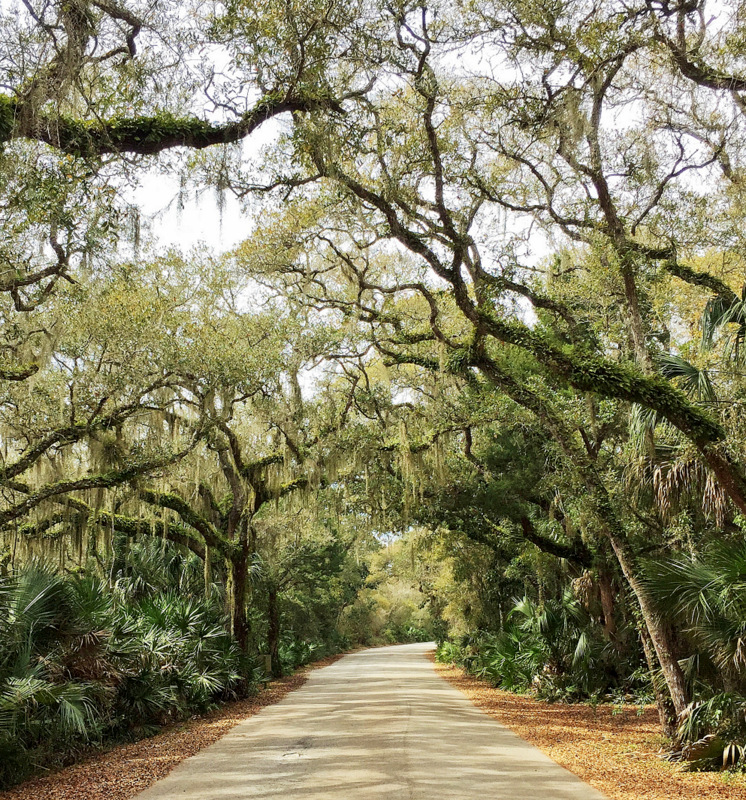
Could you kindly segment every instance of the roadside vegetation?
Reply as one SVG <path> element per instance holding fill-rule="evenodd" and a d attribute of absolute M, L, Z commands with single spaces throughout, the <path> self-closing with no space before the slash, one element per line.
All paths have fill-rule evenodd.
<path fill-rule="evenodd" d="M 697 768 L 739 769 L 746 761 L 746 225 L 746 80 L 744 3 L 491 0 L 479 3 L 321 2 L 31 0 L 2 5 L 0 116 L 0 742 L 5 782 L 96 743 L 138 734 L 251 690 L 259 680 L 348 645 L 436 638 L 442 653 L 501 686 L 561 701 L 654 701 L 670 755 Z M 240 244 L 164 248 L 158 236 L 165 217 L 146 218 L 133 198 L 155 186 L 179 207 L 213 195 L 222 209 L 230 196 L 246 215 Z"/>
<path fill-rule="evenodd" d="M 126 578 L 117 576 L 112 587 L 97 578 L 64 576 L 33 562 L 2 583 L 2 631 L 0 657 L 0 753 L 0 786 L 27 775 L 32 766 L 62 764 L 91 745 L 111 739 L 144 736 L 168 722 L 208 710 L 215 702 L 247 692 L 247 674 L 240 651 L 225 628 L 222 604 L 189 590 L 189 564 L 167 564 L 167 559 L 182 561 L 178 554 L 166 551 L 155 555 L 163 567 L 170 566 L 178 580 L 166 580 L 166 569 L 161 570 L 161 585 L 148 585 L 148 575 L 138 576 L 139 591 L 133 591 Z"/>
<path fill-rule="evenodd" d="M 225 608 L 225 588 L 220 579 L 205 586 L 202 561 L 165 540 L 147 539 L 129 546 L 116 571 L 113 563 L 105 580 L 94 571 L 63 574 L 38 559 L 28 562 L 0 582 L 0 787 L 7 787 L 38 770 L 63 766 L 102 747 L 153 735 L 165 726 L 208 712 L 223 702 L 249 697 L 269 678 L 264 654 L 268 623 L 266 611 L 258 601 L 253 614 L 257 640 L 250 653 L 242 652 L 230 630 Z M 427 639 L 430 632 L 413 626 L 415 615 L 411 603 L 392 601 L 376 626 L 352 613 L 341 634 L 333 624 L 325 630 L 329 608 L 336 598 L 327 596 L 313 601 L 293 593 L 283 599 L 282 626 L 278 650 L 281 675 L 358 643 L 374 644 Z M 364 599 L 362 603 L 369 614 L 378 610 Z M 328 581 L 331 572 L 328 568 L 319 580 Z"/>

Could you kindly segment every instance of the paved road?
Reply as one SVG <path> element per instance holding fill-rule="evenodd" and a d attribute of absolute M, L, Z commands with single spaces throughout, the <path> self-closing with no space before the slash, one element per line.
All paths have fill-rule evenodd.
<path fill-rule="evenodd" d="M 323 800 L 503 800 L 603 800 L 603 796 L 475 707 L 463 695 L 436 674 L 426 655 L 433 645 L 419 644 L 372 649 L 346 656 L 333 665 L 313 672 L 305 686 L 238 725 L 220 741 L 180 764 L 171 774 L 138 796 L 142 800 Z"/>

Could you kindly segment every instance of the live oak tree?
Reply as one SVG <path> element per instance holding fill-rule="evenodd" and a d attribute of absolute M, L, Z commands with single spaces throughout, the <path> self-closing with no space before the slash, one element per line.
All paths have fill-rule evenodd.
<path fill-rule="evenodd" d="M 373 351 L 417 390 L 442 373 L 478 392 L 486 405 L 507 398 L 546 431 L 587 516 L 636 597 L 645 623 L 640 633 L 652 668 L 659 660 L 677 714 L 689 700 L 674 636 L 641 584 L 640 550 L 646 535 L 665 542 L 659 523 L 666 510 L 662 486 L 675 487 L 679 475 L 708 487 L 720 528 L 735 525 L 734 509 L 746 514 L 746 479 L 737 426 L 728 410 L 728 379 L 709 396 L 706 376 L 679 352 L 689 345 L 675 308 L 659 302 L 661 285 L 698 293 L 717 325 L 743 327 L 741 274 L 722 270 L 743 251 L 744 66 L 740 54 L 741 8 L 711 21 L 705 2 L 614 4 L 524 2 L 353 4 L 196 4 L 183 14 L 183 5 L 92 2 L 27 5 L 17 17 L 6 17 L 8 79 L 0 103 L 0 139 L 17 159 L 36 148 L 57 165 L 74 158 L 73 195 L 88 182 L 100 192 L 108 168 L 122 175 L 167 151 L 218 149 L 215 158 L 193 159 L 196 167 L 222 187 L 265 194 L 270 215 L 236 256 L 238 266 L 318 320 L 343 332 L 334 357 L 364 363 Z M 26 260 L 3 285 L 15 305 L 3 327 L 12 333 L 5 379 L 28 379 L 37 368 L 13 317 L 48 297 L 70 271 L 68 249 L 81 266 L 89 246 L 77 246 L 72 225 L 61 240 L 60 211 L 43 214 L 37 235 L 45 238 L 50 266 Z M 234 502 L 251 483 L 244 469 L 252 459 L 231 442 L 232 419 L 196 370 L 180 383 L 180 401 L 210 426 L 199 441 L 230 468 L 219 479 L 231 485 Z M 234 144 L 283 114 L 287 123 L 266 161 L 247 165 Z M 640 493 L 631 500 L 619 482 L 635 451 L 658 476 L 654 497 L 643 473 Z M 378 425 L 380 407 L 358 378 L 352 392 Z M 474 456 L 468 414 L 463 422 L 464 457 Z M 26 200 L 18 203 L 23 226 L 30 227 Z M 558 257 L 541 262 L 535 252 L 552 248 Z M 201 47 L 206 59 L 197 65 L 187 54 Z M 234 399 L 235 381 L 221 383 Z M 675 452 L 664 469 L 662 455 Z"/>
<path fill-rule="evenodd" d="M 108 283 L 84 289 L 76 287 L 58 293 L 42 307 L 26 313 L 15 327 L 22 335 L 24 351 L 33 357 L 38 369 L 24 381 L 4 383 L 0 406 L 3 430 L 3 461 L 1 477 L 5 504 L 0 514 L 3 526 L 15 539 L 23 529 L 23 519 L 32 514 L 31 530 L 40 528 L 45 532 L 69 520 L 68 497 L 71 493 L 100 496 L 103 491 L 156 472 L 181 459 L 196 446 L 206 431 L 198 414 L 178 412 L 187 396 L 174 381 L 172 367 L 163 356 L 163 346 L 180 324 L 171 299 L 142 291 L 131 270 L 125 267 Z M 156 272 L 170 268 L 166 259 L 154 268 Z"/>
<path fill-rule="evenodd" d="M 90 547 L 81 538 L 98 532 L 109 539 L 102 548 L 120 561 L 127 542 L 144 537 L 161 537 L 187 548 L 203 560 L 206 586 L 215 574 L 224 574 L 231 630 L 244 650 L 250 645 L 249 603 L 263 542 L 255 521 L 267 508 L 298 492 L 313 507 L 313 494 L 334 476 L 340 457 L 336 439 L 352 411 L 356 380 L 320 364 L 338 339 L 334 329 L 294 320 L 288 309 L 265 298 L 261 310 L 249 307 L 227 269 L 194 253 L 189 263 L 174 255 L 118 269 L 116 277 L 93 290 L 58 293 L 33 318 L 54 322 L 55 337 L 42 329 L 34 334 L 46 343 L 48 364 L 23 383 L 9 385 L 5 406 L 9 456 L 4 483 L 11 504 L 2 511 L 10 557 L 54 553 L 65 566 L 71 548 L 84 569 Z M 276 623 L 277 594 L 298 579 L 297 571 L 285 568 L 275 582 L 263 573 Z M 279 672 L 278 630 L 272 629 L 273 672 Z M 315 397 L 304 400 L 302 381 L 315 383 Z M 316 368 L 319 374 L 302 377 L 307 368 Z M 305 539 L 296 551 L 306 553 Z"/>
<path fill-rule="evenodd" d="M 303 642 L 311 646 L 339 634 L 339 617 L 356 598 L 367 565 L 370 543 L 343 518 L 329 516 L 330 499 L 326 495 L 335 489 L 326 489 L 312 497 L 292 496 L 268 506 L 255 519 L 257 550 L 251 596 L 253 607 L 266 610 L 266 642 L 272 673 L 279 676 L 285 667 L 280 656 L 294 658 L 294 653 L 281 653 L 281 643 L 290 634 L 298 644 L 301 656 L 304 650 Z"/>
<path fill-rule="evenodd" d="M 325 73 L 325 65 L 336 61 L 341 68 L 346 61 L 347 27 L 357 22 L 358 7 L 353 4 L 265 4 L 260 7 L 234 1 L 207 7 L 203 3 L 77 1 L 70 3 L 24 3 L 6 10 L 2 23 L 7 34 L 3 58 L 7 79 L 2 101 L 0 141 L 22 139 L 44 142 L 69 154 L 91 158 L 112 154 L 150 155 L 179 146 L 198 148 L 240 141 L 269 119 L 280 114 L 338 107 L 349 90 L 349 85 Z M 190 57 L 196 50 L 205 57 L 197 61 Z"/>
<path fill-rule="evenodd" d="M 3 34 L 2 68 L 5 76 L 0 94 L 0 145 L 3 155 L 0 196 L 5 212 L 0 228 L 0 292 L 10 294 L 15 308 L 2 323 L 11 332 L 18 316 L 46 300 L 59 282 L 85 280 L 106 266 L 105 248 L 111 252 L 123 238 L 137 246 L 139 215 L 122 193 L 154 165 L 154 156 L 165 151 L 178 151 L 167 166 L 182 169 L 184 148 L 196 150 L 214 146 L 241 142 L 269 120 L 321 108 L 339 108 L 345 97 L 358 91 L 342 76 L 325 75 L 325 64 L 345 64 L 348 34 L 341 32 L 356 21 L 358 9 L 348 4 L 265 4 L 261 8 L 235 1 L 208 7 L 201 3 L 161 2 L 157 3 L 75 0 L 71 2 L 22 2 L 5 4 L 0 17 Z M 34 361 L 23 361 L 16 352 L 21 343 L 9 340 L 0 361 L 1 379 L 23 381 L 39 367 Z"/>
<path fill-rule="evenodd" d="M 643 7 L 618 13 L 606 6 L 590 9 L 572 4 L 556 9 L 530 3 L 507 7 L 497 3 L 474 11 L 408 6 L 386 9 L 377 29 L 381 46 L 366 63 L 372 73 L 384 62 L 396 78 L 347 103 L 344 115 L 318 113 L 297 118 L 292 152 L 323 178 L 324 198 L 318 205 L 329 222 L 317 226 L 317 269 L 304 268 L 304 287 L 316 302 L 328 302 L 341 311 L 354 307 L 376 329 L 377 346 L 393 360 L 427 362 L 418 343 L 430 340 L 446 351 L 452 369 L 477 370 L 498 390 L 533 412 L 557 441 L 585 487 L 597 517 L 640 604 L 678 714 L 686 707 L 688 695 L 672 644 L 640 585 L 625 529 L 597 463 L 597 443 L 579 438 L 577 426 L 557 409 L 555 400 L 506 368 L 502 354 L 516 348 L 534 359 L 550 392 L 559 390 L 637 404 L 670 423 L 698 453 L 698 458 L 739 510 L 746 509 L 743 463 L 728 443 L 723 420 L 674 387 L 655 357 L 666 354 L 665 341 L 647 307 L 651 285 L 666 273 L 710 292 L 728 307 L 739 301 L 737 291 L 714 274 L 688 263 L 711 238 L 703 223 L 704 202 L 720 204 L 725 213 L 714 228 L 720 241 L 737 247 L 737 191 L 721 183 L 722 155 L 738 159 L 741 127 L 737 76 L 731 76 L 735 99 L 719 97 L 727 82 L 695 81 L 677 58 L 696 10 L 679 12 L 679 40 L 663 36 L 673 10 Z M 605 267 L 622 303 L 624 338 L 615 342 L 584 325 L 585 309 L 531 278 L 531 265 L 520 257 L 529 218 L 573 242 Z M 511 302 L 532 305 L 545 325 L 537 326 L 509 310 Z M 390 308 L 397 293 L 421 308 L 418 316 Z M 453 65 L 471 47 L 481 49 L 461 71 Z M 443 320 L 452 308 L 461 320 L 454 332 Z M 703 130 L 703 108 L 711 112 L 711 128 Z M 494 227 L 504 219 L 508 227 L 502 238 Z M 732 28 L 721 33 L 724 55 Z M 381 239 L 392 243 L 386 264 Z M 333 263 L 342 277 L 328 278 Z M 708 40 L 705 23 L 698 38 Z M 620 109 L 634 108 L 625 120 Z M 696 174 L 701 195 L 692 189 Z"/>

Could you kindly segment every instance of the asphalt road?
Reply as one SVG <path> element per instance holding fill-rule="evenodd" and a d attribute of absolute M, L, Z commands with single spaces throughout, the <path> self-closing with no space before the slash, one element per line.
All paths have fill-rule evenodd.
<path fill-rule="evenodd" d="M 474 706 L 463 695 L 436 674 L 426 655 L 433 645 L 417 644 L 371 649 L 346 656 L 333 665 L 313 672 L 306 684 L 279 703 L 242 722 L 218 742 L 182 763 L 168 776 L 138 796 L 142 800 L 244 800 L 250 798 L 270 800 L 363 800 L 387 798 L 414 800 L 604 800 L 600 794 Z"/>

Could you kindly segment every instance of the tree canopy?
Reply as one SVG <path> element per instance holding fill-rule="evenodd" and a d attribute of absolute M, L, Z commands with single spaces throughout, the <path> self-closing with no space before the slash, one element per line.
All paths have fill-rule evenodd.
<path fill-rule="evenodd" d="M 468 635 L 492 679 L 520 688 L 545 680 L 551 692 L 598 696 L 649 689 L 656 697 L 665 731 L 679 741 L 705 729 L 686 724 L 699 701 L 745 696 L 741 578 L 735 572 L 710 580 L 730 557 L 740 564 L 746 515 L 744 174 L 746 154 L 744 3 L 493 0 L 486 2 L 179 2 L 23 0 L 1 10 L 3 83 L 0 93 L 0 315 L 0 410 L 3 561 L 13 572 L 40 554 L 84 572 L 109 562 L 109 583 L 137 572 L 132 555 L 159 538 L 202 565 L 205 592 L 216 582 L 240 651 L 268 651 L 273 673 L 282 670 L 286 626 L 309 639 L 335 627 L 371 642 L 363 627 L 387 636 Z M 232 251 L 165 250 L 132 199 L 135 185 L 175 174 L 183 186 L 235 194 L 247 215 L 247 237 Z M 726 752 L 744 733 L 713 724 Z"/>

